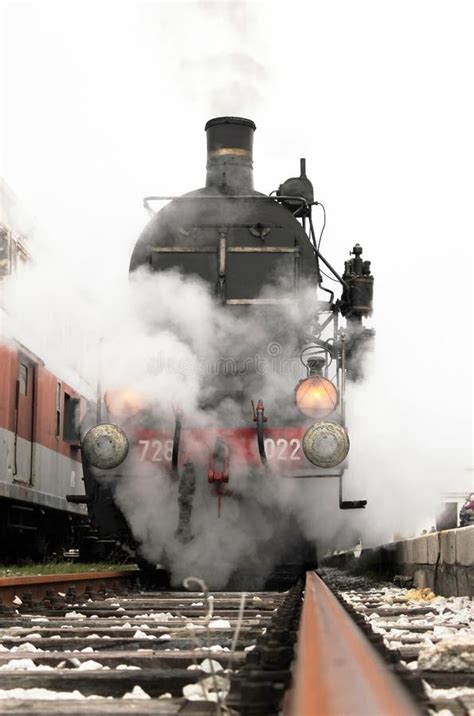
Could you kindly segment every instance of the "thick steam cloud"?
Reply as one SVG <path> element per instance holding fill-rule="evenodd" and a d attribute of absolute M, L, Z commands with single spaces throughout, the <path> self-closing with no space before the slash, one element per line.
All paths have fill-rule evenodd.
<path fill-rule="evenodd" d="M 130 281 L 110 279 L 106 284 L 73 285 L 77 279 L 70 275 L 69 291 L 60 303 L 55 299 L 64 286 L 57 272 L 36 266 L 8 281 L 3 295 L 8 317 L 3 333 L 18 337 L 38 352 L 49 367 L 76 386 L 79 377 L 92 388 L 88 395 L 93 397 L 98 379 L 103 393 L 125 389 L 140 397 L 147 412 L 147 425 L 173 432 L 175 409 L 183 409 L 185 426 L 253 426 L 250 400 L 264 399 L 271 425 L 280 426 L 294 410 L 293 391 L 298 380 L 306 374 L 297 352 L 302 326 L 309 326 L 317 307 L 315 286 L 306 286 L 296 302 L 241 315 L 218 308 L 205 283 L 174 271 L 157 275 L 141 270 L 134 273 Z M 178 486 L 158 463 L 143 463 L 133 454 L 114 494 L 146 559 L 156 563 L 166 561 L 176 582 L 192 573 L 199 573 L 212 587 L 224 587 L 233 573 L 245 571 L 247 579 L 270 572 L 275 563 L 287 555 L 289 559 L 299 530 L 315 540 L 321 533 L 313 527 L 336 501 L 336 486 L 326 486 L 328 499 L 314 500 L 321 488 L 261 474 L 231 465 L 229 487 L 234 495 L 223 498 L 221 516 L 217 518 L 217 501 L 208 484 L 205 467 L 197 474 L 192 523 L 193 540 L 184 545 L 176 536 L 178 521 Z M 284 290 L 283 285 L 263 290 L 265 298 Z M 45 324 L 41 318 L 47 311 L 52 319 Z M 308 498 L 313 504 L 306 516 Z M 38 299 L 33 304 L 30 297 L 37 293 Z M 299 520 L 304 505 L 305 519 Z"/>

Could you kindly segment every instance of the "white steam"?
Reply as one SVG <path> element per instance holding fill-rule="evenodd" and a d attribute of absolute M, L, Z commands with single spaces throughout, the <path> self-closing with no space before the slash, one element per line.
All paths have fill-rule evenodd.
<path fill-rule="evenodd" d="M 282 505 L 322 547 L 341 547 L 358 539 L 375 542 L 431 526 L 441 494 L 472 491 L 472 317 L 469 171 L 472 164 L 472 105 L 468 91 L 473 48 L 463 2 L 446 12 L 442 4 L 401 2 L 394 10 L 372 0 L 356 3 L 242 3 L 9 3 L 4 13 L 7 68 L 4 73 L 3 153 L 5 177 L 38 220 L 34 241 L 36 264 L 5 286 L 3 302 L 9 313 L 1 334 L 16 336 L 40 355 L 51 369 L 74 384 L 79 374 L 94 387 L 100 370 L 106 389 L 127 383 L 153 397 L 167 414 L 180 402 L 199 420 L 198 397 L 207 386 L 199 368 L 213 358 L 216 339 L 242 346 L 242 326 L 215 319 L 211 302 L 203 286 L 174 277 L 156 282 L 147 277 L 128 284 L 127 270 L 130 251 L 143 223 L 141 197 L 155 193 L 182 193 L 203 184 L 205 153 L 203 123 L 214 115 L 235 114 L 256 119 L 255 158 L 256 187 L 268 192 L 297 170 L 299 156 L 308 157 L 308 173 L 329 213 L 322 251 L 339 271 L 350 247 L 359 240 L 375 274 L 375 351 L 368 364 L 366 382 L 350 388 L 347 414 L 351 441 L 350 466 L 345 483 L 346 499 L 369 499 L 368 509 L 351 514 L 337 511 L 337 486 L 328 480 L 280 482 L 277 490 L 259 489 L 235 474 L 239 489 L 248 495 L 251 508 L 243 510 L 238 500 L 225 497 L 221 521 L 215 519 L 215 497 L 196 517 L 195 531 L 205 548 L 196 554 L 191 543 L 181 550 L 171 538 L 177 519 L 176 486 L 158 475 L 122 489 L 130 521 L 155 560 L 168 541 L 176 573 L 182 576 L 199 557 L 202 574 L 216 569 L 216 581 L 222 581 L 235 562 L 255 559 L 249 534 L 269 535 L 267 511 Z M 277 373 L 257 398 L 284 390 L 288 378 Z M 247 352 L 269 344 L 273 327 L 263 337 L 254 333 Z M 224 544 L 227 563 L 216 558 Z M 237 410 L 235 401 L 221 409 Z"/>

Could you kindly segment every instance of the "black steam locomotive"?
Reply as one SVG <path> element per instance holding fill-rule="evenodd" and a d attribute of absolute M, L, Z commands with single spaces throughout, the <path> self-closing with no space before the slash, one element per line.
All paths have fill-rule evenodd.
<path fill-rule="evenodd" d="M 341 277 L 322 254 L 313 224 L 314 192 L 302 158 L 300 176 L 286 180 L 270 197 L 253 189 L 252 148 L 255 123 L 245 118 L 219 117 L 207 122 L 207 172 L 206 187 L 179 197 L 148 196 L 143 204 L 153 215 L 134 248 L 129 271 L 154 271 L 158 282 L 163 272 L 177 271 L 185 279 L 192 277 L 210 289 L 217 311 L 224 311 L 242 325 L 248 319 L 252 335 L 230 347 L 236 359 L 229 374 L 209 377 L 199 410 L 213 416 L 214 424 L 195 425 L 183 406 L 177 407 L 172 418 L 133 411 L 116 418 L 112 400 L 105 401 L 108 412 L 96 425 L 89 426 L 82 439 L 85 491 L 91 525 L 83 543 L 96 550 L 114 543 L 133 547 L 128 511 L 116 499 L 117 485 L 145 465 L 149 471 L 155 469 L 175 484 L 176 528 L 171 538 L 185 545 L 193 540 L 196 495 L 199 490 L 216 499 L 218 515 L 224 497 L 239 499 L 239 484 L 233 485 L 233 474 L 249 473 L 263 480 L 332 477 L 339 481 L 339 509 L 365 508 L 366 501 L 346 501 L 343 496 L 343 477 L 350 443 L 345 422 L 345 382 L 362 378 L 362 357 L 372 341 L 372 331 L 363 326 L 363 319 L 372 313 L 373 277 L 357 243 Z M 270 349 L 299 364 L 302 375 L 279 383 L 280 388 L 264 395 L 268 382 L 254 366 L 243 372 L 245 358 L 242 342 L 254 346 L 271 338 Z M 327 275 L 342 286 L 340 299 L 323 281 Z M 240 411 L 218 410 L 231 399 Z M 151 204 L 162 201 L 170 202 L 155 214 Z M 145 549 L 143 557 L 154 562 Z"/>

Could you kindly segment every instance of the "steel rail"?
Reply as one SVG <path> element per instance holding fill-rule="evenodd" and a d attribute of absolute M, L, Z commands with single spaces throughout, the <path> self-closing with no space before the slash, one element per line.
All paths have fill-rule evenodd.
<path fill-rule="evenodd" d="M 17 596 L 21 597 L 26 592 L 36 599 L 44 597 L 48 590 L 67 590 L 70 586 L 74 586 L 78 592 L 83 592 L 89 588 L 97 589 L 99 583 L 105 586 L 110 586 L 119 582 L 127 582 L 136 578 L 141 573 L 136 568 L 127 570 L 116 570 L 88 572 L 54 574 L 31 576 L 16 576 L 0 578 L 0 600 L 8 602 Z"/>
<path fill-rule="evenodd" d="M 361 631 L 317 574 L 307 571 L 304 602 L 298 635 L 295 670 L 293 676 L 293 687 L 288 700 L 287 716 L 420 716 L 420 711 L 408 694 L 392 674 Z"/>

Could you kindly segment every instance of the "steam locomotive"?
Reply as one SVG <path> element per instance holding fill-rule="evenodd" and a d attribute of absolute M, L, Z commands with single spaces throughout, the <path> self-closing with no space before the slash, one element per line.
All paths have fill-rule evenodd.
<path fill-rule="evenodd" d="M 149 563 L 158 560 L 140 541 L 124 500 L 116 499 L 119 486 L 144 470 L 173 484 L 176 522 L 169 539 L 184 546 L 194 540 L 196 512 L 205 504 L 214 503 L 216 520 L 225 515 L 226 502 L 244 498 L 241 486 L 249 474 L 271 492 L 276 480 L 329 477 L 339 482 L 339 509 L 363 509 L 367 502 L 344 500 L 343 478 L 349 451 L 349 438 L 345 420 L 346 380 L 361 380 L 363 371 L 362 356 L 370 347 L 374 333 L 362 323 L 372 313 L 373 279 L 369 261 L 362 259 L 362 247 L 356 243 L 341 276 L 321 253 L 321 236 L 316 236 L 312 212 L 318 205 L 311 182 L 306 175 L 306 159 L 300 159 L 300 176 L 288 179 L 268 196 L 254 190 L 252 153 L 255 124 L 247 118 L 219 117 L 207 121 L 207 186 L 179 197 L 146 196 L 144 206 L 153 215 L 136 244 L 130 261 L 130 273 L 151 272 L 157 281 L 174 271 L 185 280 L 196 280 L 212 294 L 216 311 L 242 326 L 249 325 L 248 335 L 224 347 L 235 357 L 232 370 L 209 378 L 199 406 L 201 421 L 186 413 L 186 406 L 177 406 L 172 416 L 135 408 L 125 385 L 123 394 L 105 395 L 104 410 L 99 419 L 83 425 L 82 454 L 86 496 L 69 498 L 86 503 L 91 523 L 88 545 L 97 548 L 114 542 L 136 552 Z M 300 375 L 272 381 L 246 362 L 245 352 L 266 340 L 265 353 L 299 366 Z M 323 283 L 327 275 L 343 287 L 340 299 Z M 158 202 L 168 202 L 156 214 L 151 206 Z M 240 409 L 224 410 L 230 401 Z M 166 553 L 166 543 L 159 546 Z"/>

